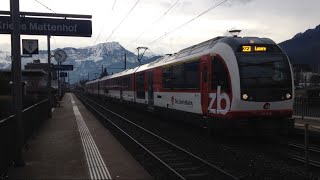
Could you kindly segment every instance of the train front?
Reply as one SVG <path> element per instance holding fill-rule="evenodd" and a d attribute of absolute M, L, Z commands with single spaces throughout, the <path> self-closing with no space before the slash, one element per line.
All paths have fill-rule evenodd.
<path fill-rule="evenodd" d="M 237 89 L 241 92 L 235 92 L 234 96 L 240 95 L 240 97 L 234 99 L 231 109 L 233 117 L 260 118 L 272 118 L 276 119 L 291 118 L 293 111 L 293 98 L 294 98 L 292 70 L 287 56 L 272 40 L 264 38 L 242 38 L 240 42 L 233 48 L 238 66 L 239 76 L 239 82 L 232 84 L 241 88 Z"/>

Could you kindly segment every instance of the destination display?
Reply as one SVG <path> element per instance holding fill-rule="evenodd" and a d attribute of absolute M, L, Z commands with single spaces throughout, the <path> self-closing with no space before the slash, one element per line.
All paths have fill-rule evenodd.
<path fill-rule="evenodd" d="M 267 51 L 267 47 L 265 46 L 242 46 L 242 52 L 265 52 Z"/>
<path fill-rule="evenodd" d="M 40 18 L 21 17 L 20 21 L 21 34 L 28 35 L 41 35 L 64 36 L 70 36 L 87 37 L 91 37 L 92 33 L 92 24 L 91 20 L 84 20 L 62 19 Z M 10 16 L 0 16 L 0 34 L 10 34 L 13 27 Z"/>
<path fill-rule="evenodd" d="M 237 52 L 248 53 L 256 53 L 273 52 L 281 52 L 280 48 L 276 45 L 265 44 L 259 45 L 255 44 L 251 45 L 252 44 L 248 45 L 241 45 L 238 50 Z"/>

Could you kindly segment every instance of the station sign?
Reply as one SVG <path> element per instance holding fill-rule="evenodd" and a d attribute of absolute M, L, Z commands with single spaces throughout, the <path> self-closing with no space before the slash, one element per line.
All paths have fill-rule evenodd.
<path fill-rule="evenodd" d="M 23 54 L 39 54 L 38 41 L 39 40 L 31 39 L 22 39 L 22 42 Z"/>
<path fill-rule="evenodd" d="M 63 71 L 72 71 L 73 69 L 73 65 L 53 65 L 52 68 L 52 70 Z"/>
<path fill-rule="evenodd" d="M 62 36 L 66 36 L 87 37 L 91 37 L 92 33 L 92 24 L 91 20 L 86 20 L 64 19 L 42 18 L 20 17 L 20 33 L 24 35 L 43 35 Z M 0 16 L 0 34 L 11 34 L 13 27 L 12 20 L 10 16 Z"/>

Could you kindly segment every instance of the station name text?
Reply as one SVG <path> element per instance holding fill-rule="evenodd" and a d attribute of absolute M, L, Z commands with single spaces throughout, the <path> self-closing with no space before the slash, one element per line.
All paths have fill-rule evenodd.
<path fill-rule="evenodd" d="M 34 23 L 21 24 L 20 26 L 21 30 L 26 31 L 43 31 L 60 32 L 77 32 L 78 29 L 77 24 L 70 25 L 62 24 L 57 24 L 39 23 L 34 22 Z M 0 20 L 0 30 L 12 30 L 13 28 L 13 27 L 12 23 L 8 22 L 1 22 Z"/>

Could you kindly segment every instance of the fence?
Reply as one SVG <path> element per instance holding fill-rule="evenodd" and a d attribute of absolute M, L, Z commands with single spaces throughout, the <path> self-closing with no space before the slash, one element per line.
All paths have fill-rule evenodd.
<path fill-rule="evenodd" d="M 317 117 L 320 117 L 320 97 L 314 97 L 310 98 L 304 97 L 296 97 L 294 103 L 294 115 L 299 116 Z"/>
<path fill-rule="evenodd" d="M 15 116 L 13 115 L 0 121 L 0 180 L 5 174 L 7 169 L 12 162 L 15 154 L 15 138 L 16 134 L 15 129 Z M 22 116 L 24 132 L 24 142 L 26 142 L 40 126 L 42 121 L 46 120 L 48 117 L 48 108 L 49 102 L 47 99 L 38 103 L 23 110 Z"/>

